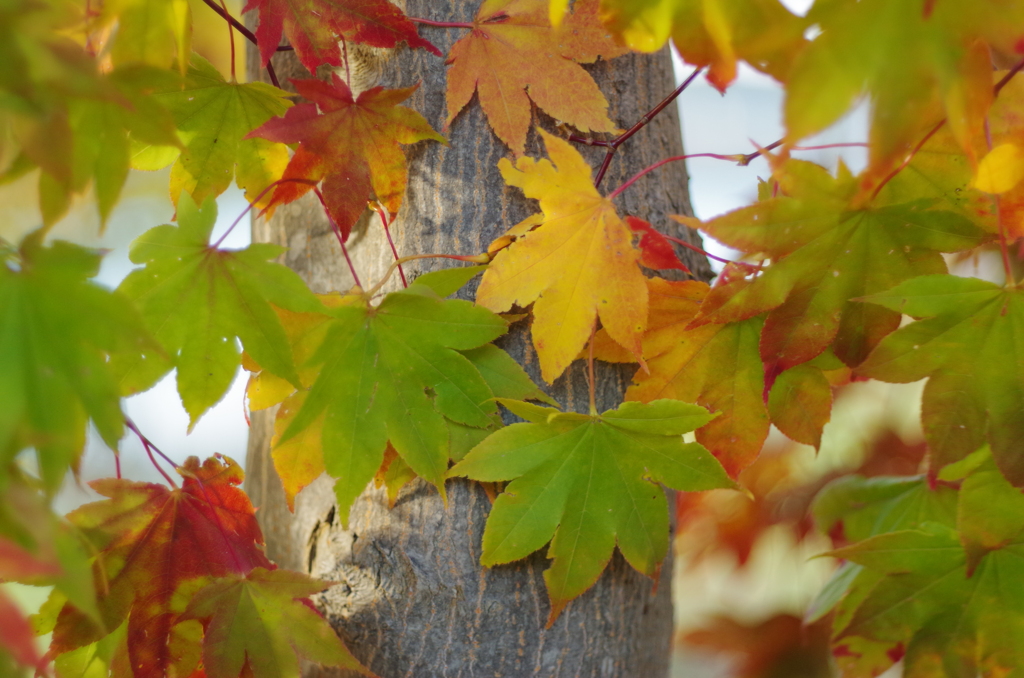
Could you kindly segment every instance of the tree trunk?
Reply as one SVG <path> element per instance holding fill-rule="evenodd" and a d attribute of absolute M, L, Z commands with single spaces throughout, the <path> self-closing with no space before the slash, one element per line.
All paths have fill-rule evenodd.
<path fill-rule="evenodd" d="M 319 596 L 317 603 L 356 656 L 382 678 L 452 676 L 666 676 L 672 625 L 670 561 L 663 566 L 659 585 L 631 569 L 617 552 L 598 584 L 568 606 L 551 629 L 544 629 L 550 607 L 541 574 L 548 564 L 542 551 L 514 564 L 487 569 L 479 565 L 481 537 L 491 502 L 478 484 L 461 479 L 448 482 L 449 504 L 445 510 L 435 489 L 417 480 L 405 488 L 390 511 L 383 490 L 368 488 L 353 506 L 347 531 L 336 520 L 331 482 L 324 477 L 298 495 L 295 515 L 288 513 L 269 452 L 273 411 L 253 413 L 249 446 L 247 486 L 267 538 L 268 555 L 278 563 L 339 584 Z M 392 53 L 348 45 L 353 85 L 360 90 L 378 84 L 394 87 L 423 83 L 408 103 L 449 139 L 449 146 L 428 142 L 406 148 L 411 173 L 400 215 L 391 228 L 399 253 L 480 253 L 496 237 L 538 208 L 519 191 L 505 186 L 497 169 L 498 159 L 512 155 L 490 130 L 475 99 L 445 132 L 445 68 L 441 58 L 402 47 Z M 279 208 L 272 220 L 253 223 L 253 240 L 289 246 L 281 260 L 299 273 L 316 292 L 348 289 L 354 283 L 318 202 L 313 198 Z M 674 88 L 670 55 L 665 51 L 652 56 L 630 55 L 588 67 L 611 104 L 610 118 L 627 128 Z M 667 214 L 691 214 L 684 165 L 675 162 L 644 178 L 619 199 L 620 211 L 648 219 L 662 229 L 673 229 Z M 683 153 L 676 107 L 670 106 L 622 148 L 611 164 L 602 188 L 607 191 L 655 160 Z M 393 259 L 376 216 L 356 229 L 349 246 L 363 285 L 376 283 Z M 461 0 L 408 0 L 409 15 L 449 21 L 471 21 L 478 3 Z M 587 412 L 588 400 L 585 372 L 578 363 L 546 390 L 568 410 Z M 617 406 L 635 367 L 598 366 L 598 409 Z M 525 322 L 519 322 L 500 344 L 542 384 Z M 463 30 L 421 27 L 421 34 L 446 52 Z M 280 53 L 273 59 L 282 82 L 303 72 L 291 53 Z M 410 277 L 451 264 L 443 260 L 426 260 L 405 266 Z M 688 264 L 704 280 L 711 276 L 706 262 L 691 256 Z M 537 134 L 531 133 L 527 155 L 544 155 Z M 603 157 L 603 149 L 582 149 L 595 169 Z M 554 122 L 537 111 L 534 121 L 554 130 Z M 261 77 L 251 49 L 249 77 Z M 475 283 L 461 295 L 472 299 Z"/>

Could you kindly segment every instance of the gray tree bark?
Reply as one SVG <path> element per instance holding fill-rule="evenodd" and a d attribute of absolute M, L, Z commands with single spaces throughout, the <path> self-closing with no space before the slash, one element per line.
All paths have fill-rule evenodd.
<path fill-rule="evenodd" d="M 322 478 L 298 495 L 294 516 L 287 510 L 269 452 L 274 412 L 253 412 L 246 484 L 267 539 L 268 555 L 280 565 L 340 583 L 319 596 L 317 603 L 359 660 L 383 678 L 562 676 L 666 676 L 672 627 L 670 559 L 656 583 L 632 570 L 617 553 L 596 585 L 568 606 L 553 627 L 544 629 L 550 607 L 541 574 L 548 564 L 542 551 L 514 564 L 487 569 L 479 565 L 481 536 L 491 501 L 477 484 L 460 479 L 448 482 L 449 504 L 445 510 L 435 489 L 417 480 L 405 488 L 390 511 L 384 491 L 369 487 L 353 506 L 347 531 L 336 519 L 330 479 Z M 505 186 L 496 167 L 499 159 L 512 154 L 491 132 L 475 98 L 445 132 L 449 146 L 428 142 L 406 148 L 411 171 L 402 209 L 391 230 L 400 254 L 433 253 L 477 254 L 512 225 L 538 209 L 516 189 Z M 286 245 L 282 261 L 298 272 L 316 292 L 348 289 L 353 283 L 339 247 L 316 199 L 311 197 L 280 208 L 271 220 L 253 223 L 253 240 Z M 400 48 L 390 53 L 349 47 L 353 85 L 360 89 L 377 84 L 393 87 L 422 83 L 408 103 L 440 131 L 446 114 L 444 61 L 423 51 Z M 670 55 L 665 51 L 652 56 L 630 55 L 588 67 L 611 104 L 610 117 L 627 128 L 675 88 Z M 620 213 L 633 214 L 697 243 L 696 235 L 675 226 L 666 215 L 691 213 L 684 165 L 675 162 L 644 178 L 619 198 Z M 683 153 L 677 109 L 672 105 L 619 150 L 602 185 L 607 191 L 656 160 Z M 364 286 L 378 281 L 393 259 L 376 216 L 354 232 L 349 249 Z M 409 15 L 448 21 L 471 21 L 479 3 L 466 0 L 408 0 Z M 546 390 L 568 410 L 587 412 L 588 392 L 584 369 L 578 363 Z M 602 365 L 598 369 L 598 403 L 600 410 L 618 405 L 634 368 Z M 526 322 L 519 322 L 500 343 L 541 384 Z M 421 27 L 421 33 L 445 53 L 464 31 Z M 273 58 L 282 82 L 305 73 L 289 52 Z M 426 260 L 405 266 L 410 277 L 451 264 L 442 260 Z M 684 250 L 689 265 L 702 280 L 711 278 L 706 262 Z M 603 156 L 603 148 L 580 148 L 596 170 Z M 532 132 L 526 154 L 543 156 L 539 136 Z M 249 77 L 266 79 L 250 49 Z M 535 122 L 554 130 L 554 122 L 535 110 Z M 460 295 L 472 299 L 475 283 Z"/>

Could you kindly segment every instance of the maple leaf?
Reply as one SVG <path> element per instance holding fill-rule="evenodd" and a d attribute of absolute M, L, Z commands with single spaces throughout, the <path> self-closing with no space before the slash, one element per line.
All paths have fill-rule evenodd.
<path fill-rule="evenodd" d="M 893 162 L 898 162 L 944 113 L 960 145 L 972 156 L 971 137 L 981 132 L 993 95 L 991 84 L 992 59 L 990 49 L 1013 55 L 1024 36 L 1024 8 L 992 0 L 954 0 L 932 3 L 845 0 L 818 5 L 807 16 L 823 31 L 792 64 L 785 106 L 787 139 L 792 142 L 830 126 L 867 92 L 871 100 L 869 177 L 885 175 Z"/>
<path fill-rule="evenodd" d="M 338 480 L 335 486 L 341 523 L 347 524 L 349 508 L 381 466 L 388 442 L 419 476 L 436 486 L 444 498 L 443 478 L 447 469 L 449 434 L 445 419 L 483 429 L 491 425 L 496 409 L 489 386 L 471 361 L 457 351 L 478 348 L 506 332 L 506 322 L 486 309 L 461 300 L 442 300 L 428 285 L 413 283 L 409 288 L 388 295 L 375 307 L 364 296 L 349 295 L 321 313 L 330 319 L 318 332 L 323 340 L 302 367 L 315 369 L 317 373 L 308 391 L 294 394 L 282 405 L 297 413 L 277 439 L 279 449 L 312 426 L 323 426 L 320 442 L 325 469 Z"/>
<path fill-rule="evenodd" d="M 560 376 L 584 346 L 598 317 L 610 337 L 639 357 L 641 353 L 640 341 L 647 322 L 647 287 L 639 266 L 640 254 L 632 245 L 632 231 L 618 216 L 611 201 L 601 196 L 591 183 L 590 170 L 580 154 L 565 141 L 540 130 L 552 161 L 521 157 L 514 166 L 505 158 L 498 163 L 506 183 L 521 188 L 528 197 L 538 199 L 543 213 L 543 223 L 498 253 L 486 271 L 477 293 L 477 302 L 496 312 L 508 311 L 514 303 L 524 306 L 534 302 L 532 335 L 544 379 L 550 383 Z"/>
<path fill-rule="evenodd" d="M 648 370 L 638 369 L 626 394 L 626 400 L 645 402 L 668 398 L 697 403 L 720 415 L 696 431 L 697 440 L 708 448 L 734 477 L 757 457 L 769 429 L 768 413 L 762 396 L 764 377 L 757 347 L 761 329 L 761 320 L 757 318 L 724 325 L 707 325 L 694 329 L 687 328 L 710 289 L 705 283 L 693 281 L 676 282 L 653 277 L 647 280 L 650 302 L 650 315 L 642 349 Z M 595 357 L 608 362 L 631 362 L 636 359 L 609 339 L 602 329 L 595 338 Z"/>
<path fill-rule="evenodd" d="M 475 91 L 494 133 L 518 156 L 523 153 L 531 119 L 530 101 L 553 117 L 582 131 L 614 132 L 617 126 L 607 117 L 608 102 L 592 78 L 579 64 L 595 62 L 599 55 L 609 59 L 625 52 L 612 41 L 598 21 L 594 11 L 597 0 L 579 0 L 575 11 L 558 30 L 550 25 L 545 0 L 487 0 L 481 4 L 469 33 L 453 45 L 446 60 L 450 67 L 447 79 L 447 127 L 470 101 Z"/>
<path fill-rule="evenodd" d="M 48 489 L 57 489 L 69 468 L 76 468 L 85 443 L 87 422 L 91 420 L 106 443 L 115 448 L 124 430 L 117 383 L 107 363 L 109 356 L 132 357 L 155 348 L 137 312 L 123 295 L 111 292 L 87 280 L 98 273 L 102 253 L 60 241 L 43 247 L 43 231 L 36 231 L 25 237 L 17 251 L 0 252 L 0 400 L 0 447 L 12 453 L 34 446 L 40 476 Z M 7 483 L 8 469 L 0 471 L 6 492 L 12 491 Z"/>
<path fill-rule="evenodd" d="M 247 496 L 239 488 L 244 475 L 236 463 L 229 459 L 210 458 L 201 464 L 197 457 L 190 457 L 178 471 L 184 477 L 182 488 L 173 490 L 162 485 L 115 479 L 97 480 L 89 485 L 107 499 L 80 507 L 67 518 L 92 539 L 101 555 L 94 567 L 103 626 L 95 625 L 76 608 L 69 605 L 62 609 L 53 632 L 51 652 L 60 654 L 99 640 L 127 618 L 127 642 L 135 675 L 161 675 L 175 660 L 167 640 L 189 597 L 181 594 L 205 582 L 206 578 L 246 573 L 255 567 L 272 567 L 262 550 L 263 538 Z"/>
<path fill-rule="evenodd" d="M 140 63 L 165 68 L 177 57 L 176 62 L 182 74 L 186 70 L 192 51 L 192 14 L 188 0 L 112 0 L 102 4 L 98 17 L 91 22 L 91 29 L 110 28 L 116 21 L 116 28 L 110 48 L 110 57 L 114 65 Z"/>
<path fill-rule="evenodd" d="M 850 301 L 854 298 L 883 291 L 908 278 L 931 273 L 945 273 L 946 267 L 940 253 L 973 248 L 990 237 L 959 214 L 928 209 L 928 201 L 853 210 L 849 202 L 856 191 L 856 180 L 842 166 L 835 180 L 822 168 L 811 163 L 790 160 L 778 167 L 776 177 L 784 194 L 723 215 L 702 225 L 711 236 L 732 247 L 772 258 L 772 264 L 753 280 L 741 279 L 712 289 L 691 326 L 741 320 L 768 311 L 760 345 L 769 385 L 780 372 L 818 356 L 828 345 L 846 365 L 858 365 L 881 338 L 899 326 L 900 313 Z"/>
<path fill-rule="evenodd" d="M 631 216 L 626 216 L 626 222 L 632 231 L 640 236 L 637 245 L 641 254 L 640 264 L 644 266 L 656 270 L 674 269 L 690 273 L 688 268 L 678 257 L 669 240 L 662 234 L 654 229 L 647 221 Z"/>
<path fill-rule="evenodd" d="M 405 41 L 411 48 L 424 48 L 437 56 L 442 54 L 432 44 L 419 36 L 413 23 L 394 5 L 387 0 L 302 0 L 298 2 L 283 0 L 249 0 L 242 12 L 259 10 L 259 24 L 255 34 L 257 39 L 263 66 L 266 66 L 279 44 L 283 32 L 302 63 L 313 74 L 321 64 L 343 66 L 338 39 L 384 48 L 392 48 Z"/>
<path fill-rule="evenodd" d="M 172 360 L 127 361 L 119 365 L 123 389 L 132 392 L 149 387 L 172 366 L 177 368 L 177 389 L 190 416 L 190 429 L 204 412 L 225 394 L 239 366 L 240 354 L 235 339 L 240 338 L 245 349 L 269 369 L 297 384 L 298 380 L 285 333 L 269 302 L 295 310 L 313 311 L 321 305 L 295 273 L 282 265 L 267 262 L 283 250 L 280 246 L 258 243 L 241 250 L 222 250 L 210 245 L 210 235 L 216 220 L 216 204 L 210 197 L 200 210 L 185 193 L 178 203 L 179 226 L 159 225 L 133 241 L 130 256 L 134 263 L 146 265 L 128 275 L 118 289 L 137 303 L 148 326 L 170 355 Z"/>
<path fill-rule="evenodd" d="M 803 364 L 784 371 L 777 376 L 768 397 L 768 408 L 772 422 L 787 436 L 793 440 L 819 449 L 824 425 L 830 420 L 832 401 L 832 387 L 821 369 L 811 364 Z"/>
<path fill-rule="evenodd" d="M 353 225 L 366 209 L 367 201 L 374 197 L 393 214 L 398 213 L 407 178 L 406 158 L 399 145 L 431 140 L 446 143 L 443 137 L 435 132 L 421 115 L 399 104 L 413 94 L 417 86 L 391 90 L 377 87 L 364 91 L 355 100 L 347 84 L 335 74 L 332 85 L 313 79 L 292 81 L 299 94 L 315 103 L 294 105 L 283 117 L 270 120 L 247 136 L 299 145 L 284 173 L 284 178 L 297 178 L 317 182 L 323 179 L 323 191 L 328 211 L 347 239 Z M 285 203 L 296 199 L 312 188 L 308 184 L 286 183 L 276 188 L 271 204 Z"/>
<path fill-rule="evenodd" d="M 1019 328 L 1024 319 L 1024 293 L 1015 288 L 1006 289 L 979 279 L 937 275 L 910 279 L 888 291 L 867 297 L 863 300 L 920 319 L 886 337 L 855 372 L 889 382 L 903 383 L 929 377 L 922 399 L 922 419 L 934 469 L 965 457 L 988 441 L 997 466 L 1015 486 L 1024 484 L 1024 455 L 1020 454 L 1024 437 L 1024 349 Z"/>
<path fill-rule="evenodd" d="M 281 176 L 288 161 L 287 147 L 261 139 L 248 139 L 246 135 L 273 117 L 282 115 L 291 105 L 288 93 L 261 82 L 244 83 L 226 82 L 217 69 L 199 55 L 194 55 L 184 83 L 175 83 L 163 90 L 154 92 L 153 97 L 172 113 L 184 147 L 172 170 L 170 184 L 171 199 L 176 203 L 182 191 L 188 192 L 196 204 L 202 204 L 207 197 L 220 195 L 234 178 L 250 202 Z M 132 163 L 139 169 L 158 169 L 173 159 L 164 154 L 161 161 L 140 167 L 138 158 L 147 154 L 147 149 L 140 149 Z M 255 205 L 262 208 L 271 202 L 268 194 Z"/>
<path fill-rule="evenodd" d="M 484 529 L 481 565 L 491 566 L 523 558 L 551 541 L 547 556 L 555 561 L 544 574 L 551 603 L 550 626 L 567 603 L 584 592 L 597 581 L 617 545 L 627 560 L 637 571 L 654 576 L 668 548 L 668 506 L 658 482 L 677 490 L 694 491 L 735 486 L 719 463 L 698 443 L 683 443 L 681 435 L 707 423 L 714 416 L 698 406 L 665 399 L 646 404 L 627 402 L 598 416 L 569 413 L 520 401 L 500 399 L 505 407 L 528 422 L 504 427 L 487 438 L 449 471 L 449 477 L 463 476 L 482 481 L 512 481 L 495 502 Z"/>
<path fill-rule="evenodd" d="M 838 478 L 824 488 L 815 499 L 811 511 L 820 530 L 853 541 L 867 540 L 880 535 L 916 530 L 929 526 L 952 529 L 957 525 L 958 492 L 946 483 L 933 486 L 923 476 L 866 478 L 853 475 Z M 849 635 L 837 639 L 849 627 L 859 606 L 870 597 L 883 577 L 882 573 L 854 562 L 848 562 L 839 568 L 808 609 L 805 620 L 809 623 L 820 619 L 833 610 L 834 655 L 841 667 L 856 674 L 877 675 L 890 666 L 906 647 L 900 643 Z"/>
<path fill-rule="evenodd" d="M 793 615 L 780 613 L 754 624 L 743 623 L 730 616 L 717 615 L 696 630 L 688 632 L 682 639 L 685 644 L 729 658 L 733 662 L 735 678 L 771 678 L 779 676 L 799 676 L 803 678 L 830 678 L 835 674 L 829 660 L 827 627 L 823 624 L 805 625 L 802 619 Z"/>
<path fill-rule="evenodd" d="M 924 523 L 917 529 L 882 534 L 832 553 L 882 575 L 869 594 L 852 606 L 849 623 L 839 632 L 838 640 L 865 638 L 907 651 L 903 662 L 909 675 L 920 675 L 931 667 L 946 667 L 955 675 L 1004 675 L 999 671 L 1012 671 L 1020 668 L 1024 626 L 1017 622 L 1024 609 L 1024 599 L 1015 583 L 1024 573 L 1021 565 L 1024 546 L 1021 517 L 990 511 L 975 512 L 987 500 L 1002 509 L 1020 509 L 1020 493 L 1004 480 L 990 463 L 979 467 L 984 479 L 972 485 L 973 470 L 968 472 L 960 491 L 959 508 L 960 537 L 983 534 L 994 541 L 986 546 L 986 553 L 972 552 L 970 541 L 966 553 L 956 532 L 938 523 Z M 990 494 L 1001 483 L 1002 489 Z"/>
<path fill-rule="evenodd" d="M 27 667 L 31 667 L 41 674 L 46 673 L 46 663 L 40 655 L 36 646 L 36 640 L 32 628 L 19 607 L 4 591 L 0 589 L 0 669 L 4 668 L 3 655 L 2 650 L 6 650 L 17 664 Z"/>
<path fill-rule="evenodd" d="M 809 23 L 794 15 L 778 0 L 601 0 L 601 16 L 608 29 L 618 35 L 633 49 L 650 52 L 660 49 L 671 36 L 684 61 L 699 66 L 710 66 L 707 78 L 722 93 L 736 77 L 738 59 L 742 60 L 784 82 L 789 65 L 806 44 L 802 34 Z"/>
<path fill-rule="evenodd" d="M 324 618 L 313 609 L 307 597 L 333 584 L 316 580 L 300 573 L 283 570 L 270 570 L 259 567 L 244 575 L 237 574 L 214 581 L 196 593 L 182 618 L 207 620 L 203 645 L 203 667 L 208 678 L 238 678 L 246 664 L 254 678 L 299 678 L 300 657 L 328 666 L 335 666 L 367 676 L 375 676 L 353 657 Z"/>

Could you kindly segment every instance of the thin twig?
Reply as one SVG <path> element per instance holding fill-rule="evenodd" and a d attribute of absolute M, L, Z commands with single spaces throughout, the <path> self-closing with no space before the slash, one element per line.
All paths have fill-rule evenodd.
<path fill-rule="evenodd" d="M 125 417 L 125 425 L 139 438 L 153 465 L 158 471 L 172 487 L 176 488 L 178 487 L 174 480 L 164 471 L 153 456 L 154 451 L 168 463 L 177 469 L 177 464 L 161 451 L 150 441 L 141 432 L 130 418 Z"/>
<path fill-rule="evenodd" d="M 472 29 L 475 27 L 472 23 L 460 22 L 448 22 L 436 21 L 415 17 L 407 17 L 411 22 L 429 26 L 447 28 L 455 28 Z"/>
<path fill-rule="evenodd" d="M 395 260 L 396 261 L 400 258 L 395 245 L 390 234 L 386 208 L 380 202 L 375 202 L 373 208 L 377 213 L 380 219 Z M 404 287 L 407 288 L 408 284 L 403 268 L 399 264 L 398 269 Z"/>
<path fill-rule="evenodd" d="M 203 0 L 206 5 L 227 21 L 247 39 L 253 44 L 259 45 L 255 35 L 250 31 L 240 22 L 229 14 L 227 10 L 220 7 L 215 0 Z M 272 64 L 268 61 L 265 68 L 271 81 L 274 86 L 279 88 L 280 84 Z"/>
<path fill-rule="evenodd" d="M 592 146 L 601 146 L 607 149 L 605 157 L 594 180 L 595 187 L 599 186 L 607 171 L 613 156 L 619 147 L 644 127 L 665 108 L 677 98 L 692 82 L 704 67 L 698 67 L 671 93 L 658 104 L 644 115 L 630 128 L 612 140 L 598 141 L 575 135 L 570 135 L 569 140 L 574 142 Z"/>
<path fill-rule="evenodd" d="M 755 266 L 744 262 L 728 260 L 712 254 L 703 249 L 684 240 L 665 234 L 661 234 L 667 239 L 691 250 L 695 252 L 724 264 L 733 264 L 751 272 L 757 272 L 761 270 L 760 266 Z"/>
<path fill-rule="evenodd" d="M 393 262 L 379 282 L 371 288 L 365 292 L 366 296 L 372 298 L 386 283 L 394 272 L 401 264 L 420 259 L 437 258 L 449 259 L 478 264 L 484 264 L 489 262 L 490 256 L 486 254 L 474 255 L 427 254 L 419 254 L 402 257 Z"/>
<path fill-rule="evenodd" d="M 331 215 L 328 209 L 324 198 L 319 188 L 315 187 L 313 190 L 319 200 L 342 250 L 343 254 L 348 266 L 355 285 L 361 288 L 361 283 L 345 244 L 345 238 L 340 228 Z"/>
<path fill-rule="evenodd" d="M 234 29 L 232 21 L 227 21 L 229 36 L 230 58 L 230 70 L 232 83 L 236 81 L 236 54 L 234 36 Z M 230 16 L 226 4 L 226 0 L 221 0 L 221 6 L 225 15 Z"/>
<path fill-rule="evenodd" d="M 597 320 L 595 317 L 590 335 L 588 355 L 588 376 L 589 398 L 589 412 L 591 416 L 597 416 L 596 399 L 595 375 L 594 366 L 594 340 L 596 335 L 597 325 Z"/>
<path fill-rule="evenodd" d="M 317 182 L 308 179 L 294 178 L 287 178 L 273 182 L 257 195 L 253 202 L 248 203 L 247 207 L 243 211 L 232 223 L 222 236 L 211 246 L 214 249 L 218 248 L 231 232 L 236 225 L 250 212 L 255 205 L 259 203 L 260 199 L 272 189 L 281 184 L 288 183 L 304 183 L 315 187 Z"/>

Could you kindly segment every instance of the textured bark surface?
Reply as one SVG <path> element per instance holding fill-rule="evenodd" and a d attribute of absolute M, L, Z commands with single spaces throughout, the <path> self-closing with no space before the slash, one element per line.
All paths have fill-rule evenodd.
<path fill-rule="evenodd" d="M 287 511 L 269 453 L 273 412 L 256 412 L 250 435 L 247 485 L 267 537 L 269 554 L 277 563 L 341 583 L 319 596 L 318 604 L 357 656 L 382 678 L 452 676 L 664 676 L 667 672 L 672 621 L 669 561 L 658 585 L 633 571 L 617 553 L 596 586 L 569 605 L 551 629 L 544 629 L 549 609 L 542 573 L 548 564 L 542 551 L 519 563 L 488 569 L 479 567 L 480 541 L 490 502 L 478 485 L 465 481 L 449 481 L 449 505 L 445 509 L 434 489 L 418 481 L 404 488 L 395 507 L 389 511 L 383 491 L 368 488 L 353 507 L 347 530 L 336 519 L 330 479 L 322 478 L 298 496 L 294 516 Z M 500 158 L 512 155 L 490 131 L 475 99 L 445 133 L 451 145 L 423 143 L 407 148 L 411 176 L 401 212 L 391 230 L 400 253 L 481 253 L 494 238 L 537 209 L 518 189 L 505 187 L 496 166 Z M 279 208 L 272 221 L 253 224 L 253 240 L 283 244 L 290 248 L 281 260 L 301 274 L 316 292 L 348 289 L 353 283 L 338 245 L 315 198 Z M 423 83 L 408 103 L 437 129 L 443 129 L 445 72 L 442 60 L 425 52 L 400 49 L 391 54 L 350 48 L 352 81 L 359 89 L 378 84 L 394 87 Z M 674 88 L 671 60 L 667 52 L 651 56 L 633 55 L 588 67 L 611 103 L 611 118 L 627 128 Z M 619 199 L 620 210 L 649 220 L 663 230 L 677 230 L 667 214 L 690 214 L 684 166 L 675 162 L 642 179 Z M 678 118 L 673 105 L 628 142 L 614 158 L 602 189 L 609 190 L 657 159 L 683 153 Z M 364 285 L 375 283 L 393 260 L 376 217 L 360 225 L 350 241 L 355 267 Z M 478 3 L 461 0 L 408 0 L 409 15 L 455 21 L 470 21 Z M 586 411 L 588 395 L 584 371 L 579 363 L 547 389 L 567 410 Z M 600 365 L 597 403 L 601 409 L 617 405 L 634 368 Z M 501 344 L 541 383 L 524 321 L 515 325 Z M 464 31 L 421 27 L 421 33 L 445 52 Z M 274 58 L 281 80 L 302 70 L 288 52 Z M 452 264 L 442 260 L 428 260 L 405 266 L 409 277 Z M 705 262 L 691 257 L 688 263 L 705 280 L 711 275 Z M 536 133 L 526 148 L 529 155 L 543 155 Z M 604 149 L 582 149 L 596 168 Z M 535 121 L 554 130 L 554 122 L 535 111 Z M 250 75 L 260 78 L 251 50 Z M 461 294 L 471 298 L 475 283 Z"/>

